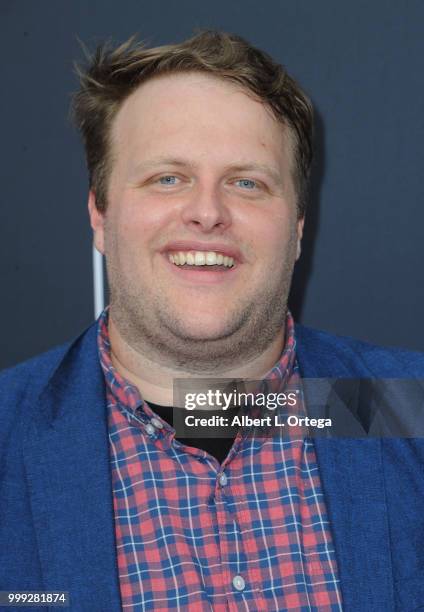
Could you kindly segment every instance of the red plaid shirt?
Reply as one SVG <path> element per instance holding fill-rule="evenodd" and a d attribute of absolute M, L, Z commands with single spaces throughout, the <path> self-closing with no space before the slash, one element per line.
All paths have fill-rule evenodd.
<path fill-rule="evenodd" d="M 176 440 L 174 428 L 154 413 L 133 385 L 121 377 L 111 363 L 106 310 L 99 320 L 98 340 L 100 359 L 106 379 L 109 434 L 117 553 L 122 604 L 124 610 L 186 611 L 199 612 L 311 610 L 325 612 L 342 610 L 337 566 L 313 442 L 301 436 L 287 437 L 277 435 L 256 437 L 239 431 L 223 464 L 204 450 L 187 446 Z M 286 345 L 279 361 L 264 379 L 263 387 L 280 390 L 301 382 L 295 357 L 294 323 L 288 312 L 286 326 Z"/>

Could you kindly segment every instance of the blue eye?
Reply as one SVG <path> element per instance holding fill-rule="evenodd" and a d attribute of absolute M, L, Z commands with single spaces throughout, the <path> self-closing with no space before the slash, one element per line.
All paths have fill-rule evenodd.
<path fill-rule="evenodd" d="M 164 185 L 175 185 L 176 183 L 177 177 L 173 175 L 167 175 L 159 178 L 159 182 Z"/>
<path fill-rule="evenodd" d="M 239 179 L 239 180 L 235 182 L 239 183 L 243 188 L 247 188 L 249 190 L 253 189 L 258 186 L 257 185 L 256 181 L 249 179 Z"/>

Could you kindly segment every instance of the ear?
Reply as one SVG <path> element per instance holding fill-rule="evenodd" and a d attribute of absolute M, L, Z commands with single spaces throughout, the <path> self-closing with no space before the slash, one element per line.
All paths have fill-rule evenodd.
<path fill-rule="evenodd" d="M 88 200 L 88 207 L 90 222 L 93 232 L 93 241 L 96 248 L 101 254 L 104 254 L 104 231 L 105 217 L 104 213 L 99 211 L 96 206 L 96 197 L 94 192 L 90 190 Z"/>
<path fill-rule="evenodd" d="M 296 261 L 298 260 L 301 254 L 301 242 L 303 234 L 304 222 L 305 218 L 303 217 L 297 221 L 297 246 Z"/>

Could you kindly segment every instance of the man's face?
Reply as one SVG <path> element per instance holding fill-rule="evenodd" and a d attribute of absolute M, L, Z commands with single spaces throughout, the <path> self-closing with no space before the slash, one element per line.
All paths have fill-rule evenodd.
<path fill-rule="evenodd" d="M 94 194 L 90 195 L 90 213 L 97 248 L 105 254 L 111 293 L 111 317 L 122 336 L 134 349 L 154 354 L 168 365 L 212 370 L 233 363 L 235 358 L 249 359 L 266 348 L 282 329 L 291 277 L 303 223 L 297 220 L 296 197 L 293 180 L 293 155 L 290 135 L 263 105 L 232 84 L 201 73 L 185 73 L 152 79 L 141 86 L 126 100 L 115 118 L 112 129 L 112 167 L 108 192 L 108 206 L 104 216 L 94 208 Z"/>

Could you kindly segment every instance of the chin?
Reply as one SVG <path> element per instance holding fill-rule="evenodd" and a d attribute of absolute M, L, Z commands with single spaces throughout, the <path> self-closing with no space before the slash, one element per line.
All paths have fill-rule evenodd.
<path fill-rule="evenodd" d="M 199 317 L 195 319 L 184 319 L 180 318 L 174 330 L 177 334 L 193 340 L 212 340 L 221 338 L 227 336 L 229 331 L 229 322 L 227 318 L 225 319 L 217 320 L 216 316 L 211 315 L 210 317 Z"/>

